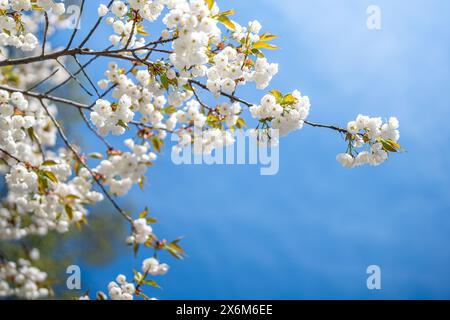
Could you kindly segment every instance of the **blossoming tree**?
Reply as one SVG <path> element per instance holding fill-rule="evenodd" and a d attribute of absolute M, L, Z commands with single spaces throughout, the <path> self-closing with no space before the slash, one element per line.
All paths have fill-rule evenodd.
<path fill-rule="evenodd" d="M 108 294 L 99 293 L 96 298 L 129 299 L 138 298 L 151 299 L 143 291 L 144 285 L 157 286 L 155 276 L 167 274 L 169 267 L 158 260 L 158 252 L 167 251 L 180 260 L 184 255 L 178 239 L 170 242 L 157 237 L 152 226 L 155 222 L 146 209 L 137 214 L 125 211 L 116 201 L 117 197 L 125 196 L 134 185 L 143 186 L 147 168 L 154 163 L 167 137 L 174 134 L 180 139 L 173 146 L 175 153 L 196 142 L 201 144 L 201 152 L 206 154 L 234 143 L 232 132 L 246 128 L 246 120 L 257 124 L 252 132 L 261 143 L 277 144 L 280 137 L 306 126 L 328 129 L 340 133 L 345 140 L 346 152 L 338 155 L 337 160 L 345 167 L 350 168 L 366 164 L 379 165 L 388 159 L 389 154 L 400 151 L 398 121 L 393 117 L 386 120 L 360 115 L 345 128 L 309 122 L 310 100 L 297 90 L 284 94 L 270 87 L 271 78 L 278 73 L 278 65 L 267 60 L 263 55 L 269 50 L 278 49 L 273 43 L 276 36 L 264 31 L 257 20 L 243 26 L 232 20 L 233 10 L 221 10 L 214 0 L 141 0 L 113 1 L 95 6 L 99 18 L 82 37 L 78 27 L 89 1 L 79 1 L 75 24 L 66 46 L 54 49 L 49 41 L 57 29 L 70 27 L 73 22 L 64 3 L 50 0 L 0 0 L 0 170 L 4 174 L 7 193 L 0 203 L 0 240 L 18 243 L 29 236 L 45 237 L 50 232 L 65 233 L 75 226 L 81 226 L 89 220 L 89 207 L 102 201 L 108 201 L 130 226 L 130 236 L 125 240 L 136 252 L 141 246 L 152 250 L 140 269 L 128 280 L 123 274 L 108 285 Z M 12 261 L 0 251 L 0 297 L 14 297 L 30 299 L 47 298 L 52 294 L 45 270 L 40 270 L 33 265 L 40 255 L 38 248 L 25 251 L 22 258 Z M 57 114 L 62 107 L 76 110 L 89 131 L 106 148 L 87 155 L 66 133 Z M 75 82 L 92 102 L 86 103 L 55 95 L 56 90 Z M 110 60 L 104 79 L 95 84 L 90 77 L 86 68 L 100 59 Z M 238 94 L 239 87 L 247 85 L 263 91 L 262 98 L 257 104 L 246 100 Z M 111 31 L 107 48 L 96 48 L 93 40 L 97 30 L 104 24 Z M 123 146 L 114 146 L 107 140 L 110 135 L 133 137 L 124 139 Z M 153 26 L 162 26 L 156 38 Z M 203 132 L 201 136 L 193 134 L 197 128 Z M 70 71 L 69 64 L 77 66 L 76 71 Z M 58 140 L 64 147 L 55 149 Z"/>

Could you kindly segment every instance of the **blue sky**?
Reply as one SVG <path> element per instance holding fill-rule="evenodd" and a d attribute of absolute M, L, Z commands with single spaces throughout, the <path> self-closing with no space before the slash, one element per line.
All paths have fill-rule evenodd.
<path fill-rule="evenodd" d="M 137 208 L 149 205 L 162 223 L 156 227 L 158 234 L 171 238 L 183 235 L 188 258 L 181 262 L 167 258 L 172 267 L 168 275 L 158 280 L 165 290 L 153 294 L 164 299 L 307 299 L 450 298 L 450 251 L 450 205 L 448 164 L 450 152 L 446 146 L 449 141 L 450 65 L 448 16 L 450 5 L 449 1 L 381 1 L 322 0 L 310 1 L 288 0 L 256 0 L 252 1 L 227 1 L 223 8 L 234 7 L 238 13 L 235 19 L 242 22 L 257 18 L 265 28 L 281 37 L 276 42 L 283 48 L 267 56 L 280 64 L 280 72 L 272 83 L 273 87 L 285 92 L 298 88 L 312 99 L 311 121 L 344 125 L 359 113 L 381 117 L 397 116 L 401 123 L 401 142 L 408 152 L 395 156 L 382 167 L 345 170 L 335 162 L 336 154 L 345 150 L 345 144 L 340 136 L 330 131 L 308 127 L 282 140 L 280 151 L 280 170 L 277 176 L 260 176 L 258 166 L 174 166 L 167 151 L 148 176 L 149 185 L 145 194 L 137 190 L 126 199 Z M 103 289 L 119 272 L 128 273 L 141 262 L 125 251 L 113 263 L 103 268 L 84 267 L 84 280 L 92 290 Z M 376 292 L 366 289 L 366 268 L 374 263 L 382 269 L 382 290 Z M 371 3 L 381 7 L 383 29 L 376 31 L 366 29 L 366 9 Z M 263 93 L 246 89 L 241 93 L 247 100 L 258 101 Z M 104 69 L 98 67 L 89 69 L 99 79 Z M 95 44 L 106 44 L 104 32 L 96 38 Z M 89 12 L 93 14 L 95 6 L 88 1 Z"/>

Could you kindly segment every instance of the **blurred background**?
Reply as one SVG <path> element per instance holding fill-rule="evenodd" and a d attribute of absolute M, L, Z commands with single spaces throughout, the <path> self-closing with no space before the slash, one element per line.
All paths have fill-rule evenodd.
<path fill-rule="evenodd" d="M 171 265 L 170 273 L 157 280 L 163 289 L 150 291 L 150 295 L 164 299 L 450 299 L 450 175 L 447 168 L 450 158 L 450 128 L 447 124 L 450 114 L 450 29 L 448 25 L 450 2 L 443 0 L 418 1 L 382 0 L 365 1 L 339 0 L 268 0 L 240 1 L 218 1 L 222 9 L 234 8 L 237 13 L 233 19 L 243 24 L 257 18 L 265 30 L 281 36 L 275 41 L 282 49 L 267 53 L 268 60 L 280 63 L 280 72 L 270 86 L 286 93 L 299 88 L 312 102 L 311 121 L 344 126 L 360 113 L 372 116 L 397 116 L 401 124 L 401 144 L 408 152 L 393 157 L 381 167 L 367 167 L 350 170 L 341 168 L 335 159 L 336 154 L 345 151 L 346 146 L 339 134 L 323 129 L 305 128 L 282 140 L 280 148 L 280 172 L 274 176 L 260 176 L 259 166 L 176 166 L 171 163 L 169 146 L 148 174 L 146 191 L 134 190 L 121 202 L 137 214 L 147 205 L 160 222 L 155 228 L 157 234 L 168 239 L 184 236 L 182 244 L 189 257 L 179 262 L 166 255 L 162 258 Z M 136 260 L 131 250 L 119 241 L 128 233 L 120 220 L 116 221 L 111 208 L 106 205 L 95 210 L 91 218 L 102 221 L 97 227 L 93 223 L 83 231 L 89 235 L 62 245 L 59 240 L 51 258 L 60 265 L 59 275 L 64 282 L 64 265 L 75 263 L 82 265 L 83 291 L 105 290 L 108 283 L 121 272 L 132 278 L 132 268 L 139 269 L 142 260 L 152 253 L 141 250 Z M 81 123 L 70 123 L 72 135 L 88 150 L 100 148 Z M 379 265 L 382 273 L 382 290 L 369 291 L 366 285 L 368 265 Z M 381 30 L 369 30 L 366 25 L 368 5 L 378 5 L 381 10 Z M 96 18 L 97 1 L 87 1 L 87 8 L 80 33 L 87 32 Z M 110 28 L 102 28 L 90 45 L 94 50 L 106 47 Z M 264 93 L 249 87 L 238 92 L 246 100 L 258 102 Z M 87 69 L 96 81 L 102 78 L 107 60 Z M 64 44 L 69 33 L 61 32 L 55 37 L 56 43 Z M 156 24 L 148 30 L 157 37 L 161 28 Z M 59 258 L 70 253 L 69 261 Z M 111 140 L 119 146 L 120 140 Z"/>

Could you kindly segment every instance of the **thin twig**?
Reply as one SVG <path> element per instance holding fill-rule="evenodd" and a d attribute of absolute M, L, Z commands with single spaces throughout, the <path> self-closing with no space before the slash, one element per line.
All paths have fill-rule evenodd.
<path fill-rule="evenodd" d="M 71 80 L 72 80 L 72 77 L 70 76 L 63 81 L 59 84 L 55 86 L 44 93 L 48 94 L 58 89 L 63 86 Z M 94 56 L 84 64 L 82 66 L 79 70 L 72 74 L 75 76 L 82 72 L 82 69 L 87 67 L 88 66 L 97 59 L 100 57 L 98 56 Z M 113 47 L 112 45 L 108 47 L 104 50 L 108 50 Z"/>
<path fill-rule="evenodd" d="M 1 148 L 0 147 L 0 152 L 4 153 L 5 154 L 9 157 L 16 161 L 16 162 L 21 163 L 25 163 L 22 160 L 18 159 L 18 158 L 7 151 Z"/>
<path fill-rule="evenodd" d="M 80 12 L 79 15 L 77 19 L 76 25 L 69 41 L 66 47 L 66 51 L 67 50 L 70 48 L 77 33 L 79 28 L 80 28 L 81 16 L 82 16 L 85 2 L 85 0 L 82 0 L 80 8 Z"/>
<path fill-rule="evenodd" d="M 45 54 L 45 50 L 47 39 L 48 32 L 49 26 L 49 19 L 48 14 L 45 10 L 44 14 L 45 22 L 45 26 L 43 40 L 41 56 L 44 56 Z"/>
<path fill-rule="evenodd" d="M 95 24 L 91 29 L 89 33 L 86 37 L 80 44 L 78 47 L 79 48 L 83 48 L 84 46 L 89 40 L 96 30 L 102 21 L 103 19 L 103 17 L 99 17 L 99 18 Z M 107 6 L 109 9 L 114 1 L 114 0 L 111 0 L 108 4 Z"/>
<path fill-rule="evenodd" d="M 76 56 L 73 56 L 74 59 L 80 68 L 81 71 L 92 87 L 95 91 L 98 97 L 100 94 L 96 86 L 92 81 L 88 74 L 87 73 L 85 69 L 85 67 L 83 67 L 79 61 Z"/>
<path fill-rule="evenodd" d="M 22 90 L 5 86 L 0 86 L 0 90 L 4 90 L 10 92 L 10 93 L 19 92 L 26 96 L 38 99 L 45 99 L 51 101 L 68 105 L 78 108 L 85 109 L 89 109 L 91 108 L 87 105 L 70 100 L 53 96 L 45 94 L 33 92 L 25 90 Z"/>
<path fill-rule="evenodd" d="M 67 72 L 72 79 L 76 81 L 76 82 L 89 96 L 93 96 L 93 94 L 80 82 L 77 77 L 72 74 L 68 68 L 63 65 L 65 64 L 61 63 L 58 59 L 55 59 L 58 64 Z"/>
<path fill-rule="evenodd" d="M 132 31 L 131 29 L 130 36 L 128 38 L 127 42 L 124 48 L 126 50 L 127 50 L 131 43 L 132 38 L 133 38 L 137 21 L 138 17 L 138 11 L 133 10 L 135 16 L 133 20 Z"/>
<path fill-rule="evenodd" d="M 26 91 L 31 91 L 38 87 L 39 86 L 44 83 L 55 75 L 60 69 L 58 68 L 56 69 L 48 76 L 42 80 L 37 83 L 33 86 Z"/>

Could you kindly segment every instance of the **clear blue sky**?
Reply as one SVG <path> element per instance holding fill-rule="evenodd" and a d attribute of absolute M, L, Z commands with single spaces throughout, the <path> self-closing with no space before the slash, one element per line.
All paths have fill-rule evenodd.
<path fill-rule="evenodd" d="M 337 133 L 307 127 L 283 140 L 280 152 L 280 172 L 276 176 L 262 177 L 255 166 L 174 166 L 167 151 L 149 175 L 149 185 L 145 194 L 137 190 L 127 199 L 139 208 L 149 204 L 162 223 L 156 227 L 158 234 L 171 238 L 185 235 L 184 246 L 190 257 L 179 263 L 167 258 L 172 267 L 168 275 L 158 280 L 165 290 L 151 292 L 162 299 L 181 298 L 275 298 L 297 299 L 310 298 L 450 298 L 450 241 L 449 148 L 450 128 L 447 124 L 450 114 L 450 29 L 448 25 L 450 2 L 443 0 L 420 1 L 380 0 L 374 1 L 328 0 L 304 1 L 294 0 L 221 1 L 223 9 L 236 8 L 238 22 L 259 19 L 265 29 L 281 36 L 277 41 L 283 50 L 269 53 L 269 59 L 280 63 L 280 71 L 272 86 L 285 92 L 298 88 L 312 99 L 311 121 L 344 125 L 359 113 L 385 117 L 396 115 L 401 121 L 401 143 L 408 150 L 379 168 L 361 168 L 350 171 L 341 168 L 335 161 L 336 154 L 345 150 L 345 144 Z M 105 268 L 84 268 L 84 281 L 93 290 L 102 289 L 120 272 L 129 274 L 133 267 L 139 268 L 140 262 L 124 251 L 115 262 Z M 366 289 L 366 267 L 374 263 L 382 268 L 382 291 L 372 292 Z M 371 4 L 380 5 L 382 12 L 382 31 L 371 31 L 366 28 L 366 8 Z M 244 90 L 246 100 L 257 101 L 263 92 Z M 96 37 L 95 45 L 106 44 L 105 35 Z M 99 80 L 103 69 L 90 69 Z M 89 12 L 95 14 L 95 5 L 88 1 Z M 83 21 L 85 29 L 91 21 Z"/>

